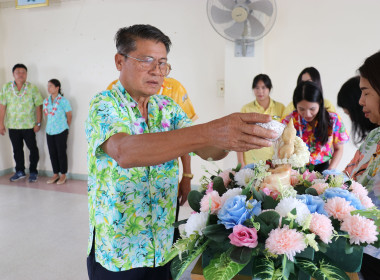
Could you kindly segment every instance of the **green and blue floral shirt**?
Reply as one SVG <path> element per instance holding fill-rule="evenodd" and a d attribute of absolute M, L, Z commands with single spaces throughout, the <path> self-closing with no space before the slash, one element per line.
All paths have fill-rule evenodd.
<path fill-rule="evenodd" d="M 178 159 L 153 166 L 139 167 L 124 169 L 113 159 L 102 150 L 101 145 L 112 136 L 118 133 L 125 133 L 132 135 L 169 131 L 190 126 L 191 122 L 181 108 L 170 98 L 160 95 L 151 96 L 148 105 L 148 124 L 139 111 L 137 104 L 125 90 L 119 81 L 111 90 L 102 92 L 96 95 L 90 103 L 89 115 L 85 126 L 88 145 L 88 200 L 90 227 L 88 250 L 89 255 L 92 245 L 94 228 L 95 230 L 95 259 L 106 269 L 112 271 L 122 271 L 140 267 L 154 267 L 163 261 L 164 254 L 170 250 L 173 240 L 174 229 L 172 225 L 175 220 L 175 212 L 177 200 L 178 178 Z"/>
<path fill-rule="evenodd" d="M 47 117 L 46 132 L 49 135 L 57 135 L 70 128 L 67 122 L 67 117 L 66 113 L 72 111 L 71 105 L 67 99 L 60 94 L 59 94 L 52 103 L 52 97 L 50 96 L 45 99 L 43 103 L 43 114 Z"/>
<path fill-rule="evenodd" d="M 19 92 L 14 82 L 8 82 L 2 87 L 0 94 L 0 104 L 5 105 L 6 107 L 6 117 L 5 126 L 9 129 L 30 129 L 34 127 L 36 123 L 36 107 L 42 105 L 43 101 L 41 94 L 36 86 L 28 82 L 25 83 Z"/>

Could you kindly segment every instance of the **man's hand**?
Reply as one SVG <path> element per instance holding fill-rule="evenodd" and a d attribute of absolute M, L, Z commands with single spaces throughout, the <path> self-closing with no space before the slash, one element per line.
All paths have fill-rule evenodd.
<path fill-rule="evenodd" d="M 36 125 L 35 125 L 33 129 L 36 134 L 40 129 L 40 126 Z"/>
<path fill-rule="evenodd" d="M 191 190 L 191 178 L 183 176 L 179 184 L 178 197 L 179 198 L 180 206 L 183 206 L 187 200 L 188 195 Z"/>
<path fill-rule="evenodd" d="M 0 124 L 0 133 L 1 135 L 5 135 L 6 131 L 6 129 L 4 125 L 2 124 Z"/>
<path fill-rule="evenodd" d="M 275 139 L 278 137 L 277 133 L 272 130 L 266 129 L 260 126 L 256 125 L 256 123 L 266 123 L 271 120 L 271 116 L 257 113 L 235 113 L 205 124 L 203 130 L 200 134 L 200 137 L 205 136 L 209 144 L 204 148 L 196 150 L 195 153 L 204 159 L 212 158 L 214 160 L 219 160 L 225 157 L 228 151 L 244 152 L 254 149 L 259 149 L 265 147 L 269 147 L 273 144 L 269 139 Z"/>

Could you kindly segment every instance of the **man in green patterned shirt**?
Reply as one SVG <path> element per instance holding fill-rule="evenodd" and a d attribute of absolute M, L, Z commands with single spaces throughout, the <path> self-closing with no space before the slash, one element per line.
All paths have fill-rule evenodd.
<path fill-rule="evenodd" d="M 89 114 L 85 125 L 88 144 L 88 180 L 89 218 L 90 222 L 87 266 L 90 280 L 100 279 L 113 280 L 125 279 L 148 280 L 170 280 L 168 265 L 160 266 L 172 245 L 178 186 L 178 157 L 193 151 L 202 158 L 218 160 L 223 158 L 228 154 L 227 150 L 242 151 L 271 145 L 269 141 L 262 138 L 276 138 L 275 133 L 253 124 L 259 122 L 269 122 L 270 116 L 253 113 L 237 113 L 203 124 L 193 126 L 183 110 L 171 98 L 156 94 L 171 69 L 166 57 L 171 43 L 169 38 L 155 27 L 148 25 L 136 25 L 126 28 L 121 28 L 116 35 L 116 46 L 115 65 L 120 74 L 119 80 L 112 89 L 96 94 L 90 103 Z"/>
<path fill-rule="evenodd" d="M 30 152 L 29 158 L 30 162 L 29 172 L 30 170 L 29 182 L 36 182 L 38 175 L 37 166 L 39 158 L 39 153 L 36 141 L 36 134 L 40 129 L 42 114 L 42 106 L 43 100 L 38 88 L 27 81 L 27 67 L 22 64 L 16 64 L 12 70 L 14 81 L 6 83 L 2 88 L 0 92 L 0 134 L 5 136 L 6 128 L 8 128 L 9 136 L 12 144 L 14 157 L 16 164 L 16 172 L 9 180 L 13 182 L 25 177 L 25 169 L 23 143 L 24 141 Z"/>

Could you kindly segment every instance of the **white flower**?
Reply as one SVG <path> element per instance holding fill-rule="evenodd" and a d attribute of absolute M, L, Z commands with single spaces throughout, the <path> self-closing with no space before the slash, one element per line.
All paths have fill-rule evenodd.
<path fill-rule="evenodd" d="M 303 224 L 306 220 L 310 214 L 310 212 L 307 206 L 301 201 L 295 198 L 291 197 L 287 197 L 287 198 L 282 199 L 276 207 L 275 210 L 283 217 L 287 217 L 290 212 L 295 208 L 296 208 L 296 221 L 299 225 L 303 225 Z"/>
<path fill-rule="evenodd" d="M 227 192 L 222 195 L 221 200 L 221 208 L 227 200 L 232 197 L 234 197 L 240 195 L 241 195 L 242 191 L 242 189 L 240 188 L 232 188 L 234 189 L 229 189 Z"/>
<path fill-rule="evenodd" d="M 234 178 L 238 185 L 246 187 L 249 182 L 254 178 L 255 174 L 254 170 L 248 168 L 246 169 L 242 169 L 238 172 L 236 173 Z"/>
<path fill-rule="evenodd" d="M 203 234 L 202 231 L 206 226 L 207 221 L 208 217 L 208 213 L 206 212 L 202 212 L 200 213 L 195 213 L 190 216 L 185 226 L 185 233 L 187 237 L 190 237 L 191 234 L 196 234 L 201 235 Z"/>
<path fill-rule="evenodd" d="M 291 197 L 295 198 L 297 194 L 297 192 L 294 188 L 293 186 L 289 185 L 280 185 L 278 186 L 278 190 L 279 192 L 281 197 L 284 198 Z"/>

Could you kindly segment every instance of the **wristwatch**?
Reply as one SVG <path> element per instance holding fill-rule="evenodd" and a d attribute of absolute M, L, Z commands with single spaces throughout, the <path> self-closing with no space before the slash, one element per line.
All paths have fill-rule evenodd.
<path fill-rule="evenodd" d="M 183 177 L 187 177 L 191 179 L 193 179 L 194 175 L 190 173 L 183 173 Z"/>
<path fill-rule="evenodd" d="M 39 123 L 36 123 L 36 124 L 39 128 L 41 125 L 40 121 Z"/>

